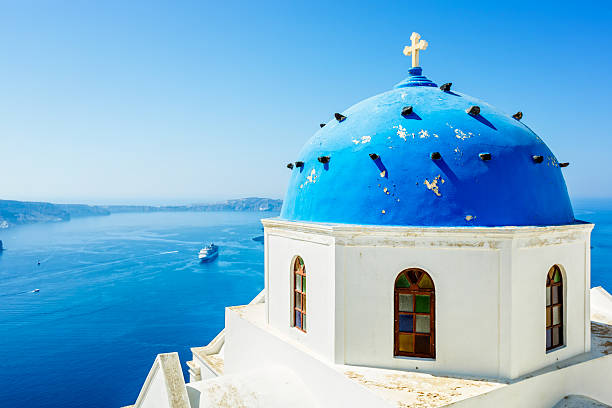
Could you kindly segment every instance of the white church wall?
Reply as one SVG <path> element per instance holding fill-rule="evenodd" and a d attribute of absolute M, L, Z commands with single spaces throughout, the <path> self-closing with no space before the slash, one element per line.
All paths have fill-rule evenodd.
<path fill-rule="evenodd" d="M 267 281 L 267 319 L 270 325 L 287 336 L 303 344 L 316 353 L 330 360 L 334 359 L 334 316 L 335 294 L 334 255 L 333 238 L 328 237 L 308 236 L 298 233 L 284 234 L 278 231 L 274 232 L 266 231 L 266 243 L 268 247 L 266 271 Z M 305 333 L 292 326 L 293 320 L 292 264 L 296 256 L 301 256 L 305 263 L 306 277 L 306 329 Z"/>
<path fill-rule="evenodd" d="M 516 242 L 512 260 L 512 314 L 513 318 L 512 343 L 512 377 L 519 376 L 590 350 L 590 321 L 589 310 L 590 268 L 587 263 L 589 252 L 587 248 L 590 226 L 584 225 L 585 232 L 558 239 L 555 232 L 539 234 L 535 242 L 532 237 L 519 238 Z M 546 299 L 546 278 L 549 270 L 555 264 L 560 266 L 562 271 L 564 295 L 563 310 L 564 345 L 552 351 L 546 352 L 546 317 L 545 313 Z"/>
<path fill-rule="evenodd" d="M 336 363 L 422 371 L 440 374 L 470 375 L 510 379 L 589 350 L 590 334 L 588 302 L 589 274 L 589 238 L 592 224 L 578 224 L 554 227 L 454 228 L 425 228 L 362 226 L 289 222 L 271 218 L 263 221 L 266 231 L 266 260 L 267 322 L 285 336 L 302 344 L 325 359 Z M 397 275 L 406 268 L 421 268 L 430 274 L 435 284 L 436 359 L 394 357 L 394 282 Z M 547 353 L 545 349 L 545 288 L 548 269 L 558 263 L 565 272 L 566 305 L 565 311 L 566 347 Z M 292 318 L 291 265 L 296 254 L 303 257 L 307 271 L 307 334 L 291 327 Z"/>
<path fill-rule="evenodd" d="M 416 369 L 425 371 L 461 374 L 466 373 L 477 373 L 493 377 L 497 377 L 499 355 L 498 332 L 499 257 L 498 250 L 466 247 L 453 248 L 445 247 L 432 248 L 416 246 L 414 242 L 408 247 L 357 246 L 344 248 L 345 312 L 345 362 L 349 364 L 401 369 Z M 435 323 L 436 359 L 400 357 L 394 357 L 394 283 L 398 274 L 406 268 L 421 268 L 430 274 L 435 284 Z"/>

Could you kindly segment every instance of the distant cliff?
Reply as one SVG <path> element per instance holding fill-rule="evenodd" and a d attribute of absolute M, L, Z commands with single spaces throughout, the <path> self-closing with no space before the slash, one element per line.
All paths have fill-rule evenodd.
<path fill-rule="evenodd" d="M 109 211 L 101 207 L 76 204 L 55 204 L 43 202 L 26 202 L 7 200 L 0 200 L 0 228 L 6 228 L 12 225 L 16 225 L 43 222 L 50 222 L 69 221 L 71 217 L 109 215 Z"/>
<path fill-rule="evenodd" d="M 223 203 L 203 204 L 198 204 L 175 206 L 144 206 L 122 205 L 115 205 L 103 206 L 102 208 L 106 209 L 112 213 L 129 212 L 165 212 L 188 211 L 202 212 L 213 211 L 280 211 L 282 204 L 282 200 L 266 198 L 251 197 L 249 198 L 237 199 L 229 200 Z"/>
<path fill-rule="evenodd" d="M 0 229 L 15 225 L 44 222 L 53 222 L 68 221 L 72 218 L 78 217 L 110 215 L 112 213 L 130 212 L 134 213 L 147 212 L 165 212 L 188 211 L 204 212 L 211 211 L 280 211 L 282 200 L 265 198 L 251 197 L 247 198 L 229 200 L 223 203 L 185 205 L 177 206 L 145 206 L 123 205 L 94 206 L 78 204 L 55 204 L 43 202 L 26 202 L 7 200 L 0 200 Z"/>

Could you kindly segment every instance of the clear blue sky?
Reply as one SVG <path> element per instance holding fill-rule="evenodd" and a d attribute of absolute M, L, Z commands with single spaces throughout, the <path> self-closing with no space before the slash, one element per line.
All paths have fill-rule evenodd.
<path fill-rule="evenodd" d="M 612 197 L 612 136 L 610 132 L 612 88 L 612 2 L 504 2 L 367 2 L 110 1 L 7 1 L 0 2 L 0 198 L 65 202 L 110 203 L 188 203 L 254 195 L 283 197 L 289 173 L 284 164 L 295 159 L 302 145 L 333 113 L 387 89 L 405 77 L 411 61 L 400 52 L 414 30 L 430 43 L 420 60 L 427 76 L 438 83 L 454 82 L 454 88 L 484 100 L 511 114 L 520 109 L 525 113 L 523 121 L 546 141 L 560 161 L 572 162 L 564 172 L 572 197 Z"/>

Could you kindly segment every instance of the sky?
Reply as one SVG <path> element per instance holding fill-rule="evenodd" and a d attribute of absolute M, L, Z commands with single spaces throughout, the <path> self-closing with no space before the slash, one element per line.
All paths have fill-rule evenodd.
<path fill-rule="evenodd" d="M 524 123 L 531 127 L 561 160 L 572 164 L 563 170 L 571 198 L 612 197 L 612 172 L 608 166 L 612 152 L 610 129 L 612 88 L 612 2 L 501 2 L 313 1 L 95 1 L 0 0 L 0 198 L 7 199 L 98 204 L 169 204 L 205 202 L 248 196 L 283 198 L 290 172 L 284 166 L 295 159 L 300 149 L 324 121 L 361 100 L 387 90 L 407 76 L 411 61 L 401 53 L 414 30 L 430 43 L 419 59 L 426 75 L 437 83 L 453 82 L 453 88 L 483 100 L 510 114 L 522 110 Z"/>

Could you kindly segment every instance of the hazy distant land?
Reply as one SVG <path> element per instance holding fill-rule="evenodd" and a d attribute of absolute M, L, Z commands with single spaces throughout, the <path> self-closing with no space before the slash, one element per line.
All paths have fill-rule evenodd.
<path fill-rule="evenodd" d="M 113 213 L 164 212 L 189 211 L 198 212 L 221 211 L 279 211 L 283 200 L 266 198 L 250 197 L 251 198 L 234 199 L 221 203 L 168 206 L 122 205 L 95 205 L 73 204 L 57 204 L 42 202 L 27 202 L 7 200 L 0 200 L 0 228 L 6 228 L 16 225 L 45 222 L 55 222 L 68 221 L 72 218 L 90 216 L 105 216 Z"/>

